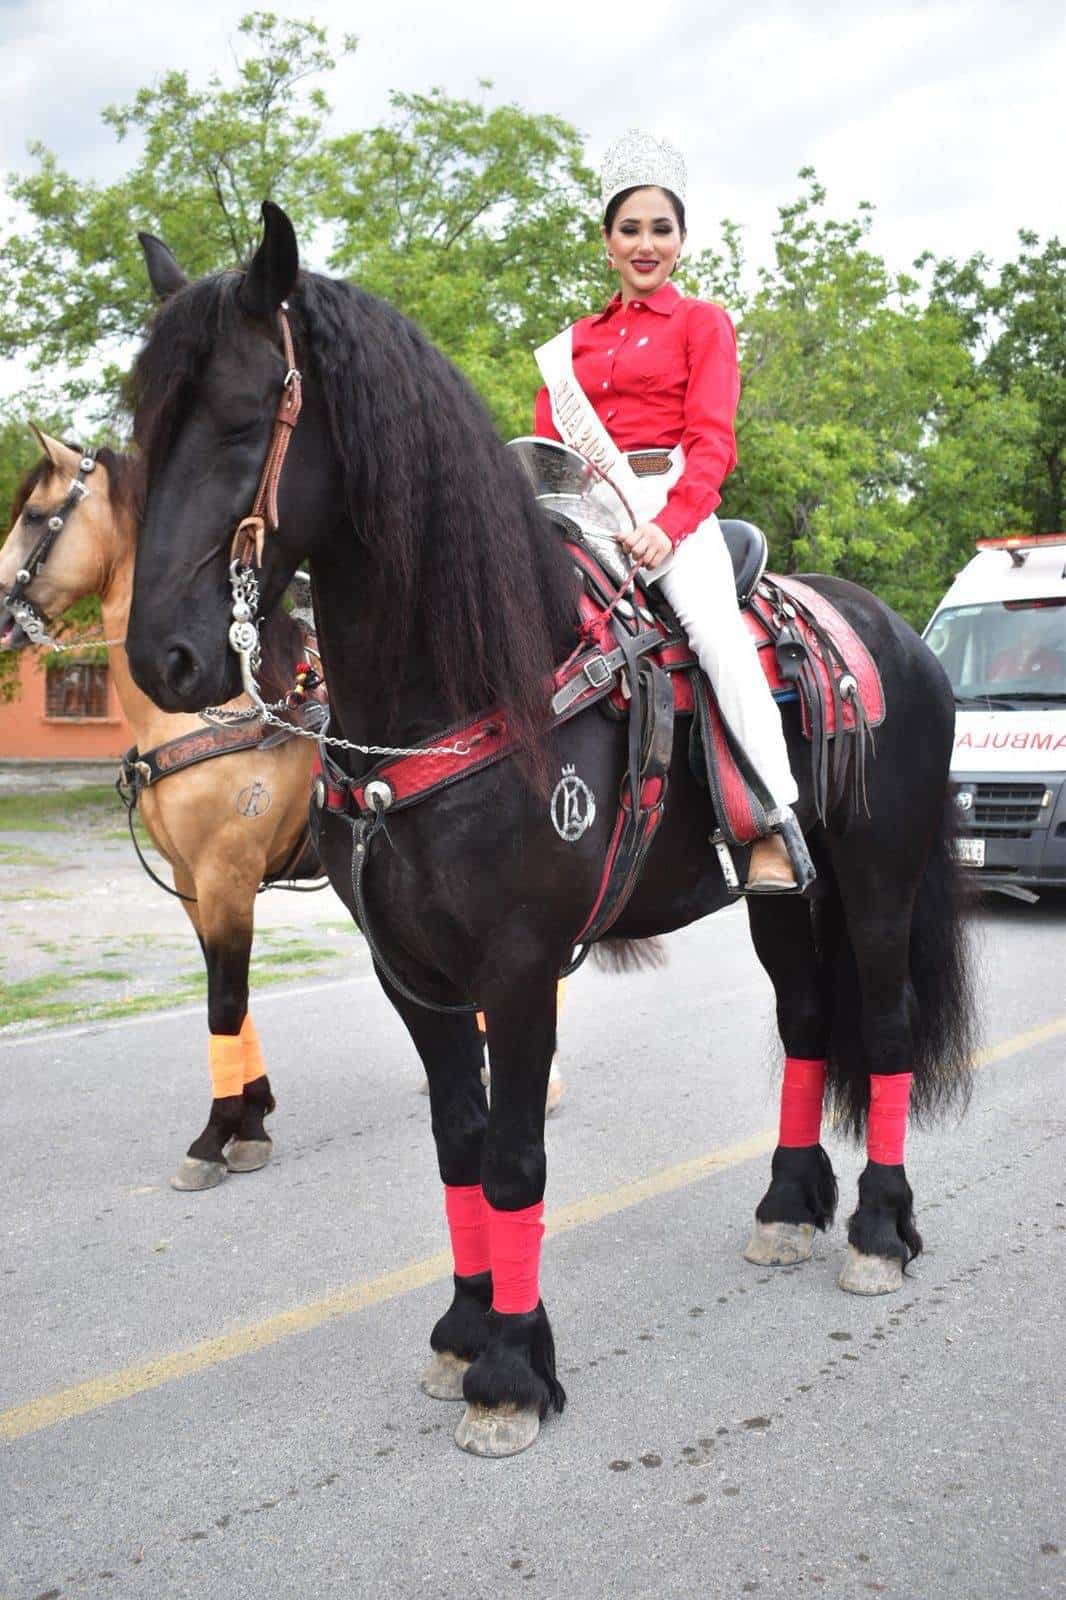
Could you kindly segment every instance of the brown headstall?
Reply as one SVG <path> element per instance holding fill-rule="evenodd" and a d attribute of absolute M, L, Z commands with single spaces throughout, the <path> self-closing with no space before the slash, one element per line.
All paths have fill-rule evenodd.
<path fill-rule="evenodd" d="M 286 305 L 283 301 L 277 314 L 286 369 L 282 392 L 278 402 L 269 446 L 251 511 L 239 524 L 234 535 L 231 556 L 243 567 L 261 567 L 266 531 L 276 532 L 278 527 L 277 495 L 281 472 L 289 445 L 302 405 L 302 378 L 296 366 L 294 347 Z"/>

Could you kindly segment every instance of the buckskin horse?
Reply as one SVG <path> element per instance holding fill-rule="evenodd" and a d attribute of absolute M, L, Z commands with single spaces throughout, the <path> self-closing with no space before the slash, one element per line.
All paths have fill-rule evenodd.
<path fill-rule="evenodd" d="M 455 1260 L 454 1298 L 432 1332 L 427 1392 L 468 1402 L 455 1439 L 474 1454 L 509 1455 L 531 1443 L 546 1413 L 565 1404 L 538 1278 L 545 1174 L 544 1101 L 555 1025 L 556 982 L 598 897 L 620 794 L 630 794 L 626 726 L 589 711 L 553 725 L 546 711 L 560 661 L 581 661 L 575 564 L 469 386 L 406 318 L 357 287 L 299 269 L 296 235 L 282 210 L 266 202 L 263 239 L 249 267 L 189 283 L 162 242 L 141 236 L 151 280 L 162 303 L 135 368 L 136 434 L 146 459 L 147 494 L 129 627 L 130 667 L 142 689 L 171 711 L 199 709 L 237 692 L 251 613 L 270 615 L 297 565 L 309 562 L 332 716 L 330 762 L 319 788 L 319 849 L 334 886 L 368 935 L 384 990 L 406 1026 L 429 1076 L 432 1123 Z M 876 661 L 887 709 L 865 777 L 865 795 L 819 805 L 798 709 L 783 707 L 788 744 L 802 787 L 799 813 L 818 872 L 814 894 L 749 903 L 754 949 L 773 982 L 786 1063 L 800 1063 L 800 1112 L 776 1151 L 749 1252 L 760 1261 L 796 1261 L 834 1214 L 836 1179 L 808 1114 L 812 1078 L 825 1062 L 836 1118 L 857 1135 L 886 1088 L 879 1139 L 860 1178 L 842 1286 L 866 1293 L 899 1288 L 903 1266 L 921 1249 L 900 1142 L 906 1102 L 891 1086 L 910 1086 L 912 1112 L 928 1115 L 966 1098 L 972 1014 L 947 803 L 954 706 L 944 674 L 914 632 L 877 599 L 845 581 L 811 576 L 808 587 L 839 610 Z M 708 846 L 712 807 L 676 738 L 660 790 L 661 825 L 611 939 L 642 942 L 722 908 L 730 899 L 717 853 Z M 486 1107 L 472 1005 L 484 1010 L 493 1077 L 491 1109 Z M 562 779 L 581 781 L 560 804 Z"/>
<path fill-rule="evenodd" d="M 170 1182 L 180 1190 L 203 1190 L 219 1184 L 229 1173 L 257 1171 L 269 1162 L 273 1144 L 263 1122 L 276 1105 L 247 1001 L 256 894 L 264 880 L 316 875 L 319 866 L 307 836 L 307 805 L 313 749 L 308 741 L 281 735 L 275 747 L 261 748 L 262 727 L 211 730 L 196 716 L 160 712 L 132 682 L 121 641 L 125 638 L 137 534 L 136 462 L 105 447 L 92 456 L 37 431 L 44 454 L 22 481 L 13 506 L 13 526 L 0 554 L 0 648 L 20 648 L 31 642 L 18 616 L 37 632 L 79 598 L 96 593 L 100 598 L 111 673 L 138 745 L 124 764 L 127 804 L 138 803 L 151 838 L 173 869 L 175 890 L 199 940 L 207 969 L 212 1103 L 207 1124 L 192 1143 Z M 299 627 L 284 611 L 273 618 L 268 658 L 277 686 L 293 682 L 304 646 Z"/>

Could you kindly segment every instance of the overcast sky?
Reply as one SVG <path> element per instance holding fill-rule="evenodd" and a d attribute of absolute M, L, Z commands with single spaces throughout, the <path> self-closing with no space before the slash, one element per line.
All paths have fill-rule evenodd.
<path fill-rule="evenodd" d="M 797 168 L 814 165 L 839 215 L 864 198 L 878 206 L 875 241 L 894 267 L 906 267 L 917 253 L 1012 255 L 1018 227 L 1062 234 L 1066 9 L 1061 0 L 945 0 L 891 5 L 869 0 L 721 4 L 719 0 L 671 0 L 624 6 L 597 0 L 539 0 L 517 7 L 500 0 L 389 0 L 363 6 L 332 0 L 274 2 L 282 14 L 315 18 L 333 33 L 357 32 L 360 50 L 326 82 L 339 127 L 369 124 L 383 117 L 390 88 L 476 95 L 480 78 L 492 78 L 495 97 L 561 115 L 583 131 L 592 161 L 629 124 L 643 125 L 671 138 L 687 152 L 690 171 L 689 209 L 693 244 L 712 243 L 717 219 L 727 215 L 744 224 L 753 255 L 763 254 L 778 204 L 795 194 Z M 41 139 L 78 175 L 104 181 L 120 172 L 128 155 L 99 120 L 101 106 L 126 99 L 171 66 L 187 68 L 194 82 L 227 65 L 243 0 L 0 0 L 0 40 L 5 80 L 0 112 L 0 166 L 23 168 L 28 140 Z"/>

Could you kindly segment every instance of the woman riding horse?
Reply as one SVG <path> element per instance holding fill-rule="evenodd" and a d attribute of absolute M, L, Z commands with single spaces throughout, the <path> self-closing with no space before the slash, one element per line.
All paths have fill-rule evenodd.
<path fill-rule="evenodd" d="M 629 773 L 627 729 L 592 708 L 552 727 L 548 709 L 556 667 L 574 657 L 580 595 L 570 548 L 554 537 L 521 467 L 469 386 L 407 319 L 354 286 L 300 270 L 295 231 L 283 210 L 264 202 L 264 238 L 249 267 L 189 284 L 162 243 L 143 239 L 152 284 L 165 298 L 136 367 L 136 428 L 149 476 L 128 636 L 131 667 L 140 686 L 169 709 L 199 709 L 236 693 L 256 630 L 246 593 L 254 574 L 262 617 L 275 608 L 296 567 L 309 563 L 332 716 L 318 806 L 320 853 L 335 888 L 362 925 L 384 988 L 424 1061 L 455 1262 L 454 1300 L 433 1331 L 429 1392 L 468 1402 L 455 1438 L 472 1453 L 509 1455 L 531 1443 L 547 1410 L 564 1404 L 539 1277 L 545 1187 L 544 1104 L 554 1039 L 557 980 L 596 904 Z M 876 667 L 886 709 L 859 802 L 843 794 L 821 812 L 798 707 L 783 716 L 792 769 L 802 776 L 796 813 L 817 863 L 817 895 L 748 898 L 755 948 L 774 985 L 784 1054 L 796 1066 L 754 1242 L 763 1260 L 796 1261 L 833 1217 L 837 1186 L 818 1131 L 824 1084 L 849 1131 L 870 1133 L 841 1285 L 868 1294 L 900 1288 L 903 1266 L 920 1248 L 901 1148 L 906 1111 L 936 1112 L 965 1095 L 973 1018 L 947 803 L 955 708 L 945 674 L 911 628 L 873 597 L 843 580 L 810 576 L 804 584 L 865 646 Z M 610 936 L 632 941 L 670 932 L 731 902 L 708 838 L 715 815 L 689 764 L 687 729 L 667 753 L 659 830 Z M 558 770 L 585 800 L 564 828 L 549 796 Z M 492 1068 L 492 1109 L 486 1105 L 474 1008 L 484 1010 Z M 389 762 L 407 762 L 408 793 L 388 783 Z"/>
<path fill-rule="evenodd" d="M 545 385 L 536 398 L 535 428 L 538 435 L 558 438 L 582 453 L 598 444 L 595 460 L 641 520 L 615 537 L 643 569 L 644 582 L 661 586 L 714 690 L 723 719 L 771 798 L 769 825 L 780 829 L 798 797 L 778 712 L 739 611 L 732 564 L 715 514 L 723 481 L 737 463 L 733 424 L 740 388 L 735 335 L 729 316 L 719 306 L 682 296 L 670 282 L 685 242 L 686 167 L 682 154 L 666 142 L 632 129 L 607 152 L 602 171 L 603 231 L 609 265 L 618 275 L 621 287 L 604 310 L 583 318 L 536 352 Z M 758 840 L 751 851 L 746 893 L 795 892 L 798 883 L 779 830 Z"/>

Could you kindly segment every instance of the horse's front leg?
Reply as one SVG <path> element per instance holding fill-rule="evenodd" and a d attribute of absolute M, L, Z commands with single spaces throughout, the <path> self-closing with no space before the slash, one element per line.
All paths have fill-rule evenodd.
<path fill-rule="evenodd" d="M 482 1144 L 488 1119 L 486 1092 L 480 1077 L 484 1051 L 474 1015 L 443 1015 L 406 1000 L 396 992 L 379 971 L 383 989 L 405 1025 L 420 1056 L 427 1075 L 432 1122 L 453 1256 L 453 1299 L 429 1335 L 433 1356 L 421 1379 L 422 1390 L 435 1399 L 462 1401 L 464 1378 L 471 1363 L 488 1344 L 488 1316 L 492 1298 L 487 1217 L 481 1185 Z"/>
<path fill-rule="evenodd" d="M 492 1073 L 492 1096 L 481 1170 L 493 1294 L 487 1345 L 464 1376 L 463 1393 L 469 1405 L 456 1431 L 456 1443 L 472 1454 L 497 1457 L 515 1454 L 533 1443 L 548 1409 L 562 1410 L 566 1396 L 556 1376 L 552 1330 L 540 1295 L 539 1278 L 546 1170 L 544 1143 L 545 1097 L 555 1039 L 557 962 L 541 961 L 534 967 L 510 965 L 497 954 L 498 973 L 482 992 Z"/>
<path fill-rule="evenodd" d="M 272 1155 L 272 1142 L 264 1127 L 264 1117 L 276 1108 L 248 1005 L 249 968 L 253 933 L 254 883 L 215 885 L 211 874 L 202 872 L 183 889 L 183 879 L 176 873 L 178 889 L 198 895 L 195 904 L 185 906 L 199 936 L 208 976 L 209 1065 L 212 1085 L 212 1102 L 207 1124 L 191 1145 L 170 1182 L 174 1188 L 185 1191 L 213 1188 L 231 1171 L 246 1172 L 264 1167 Z"/>

